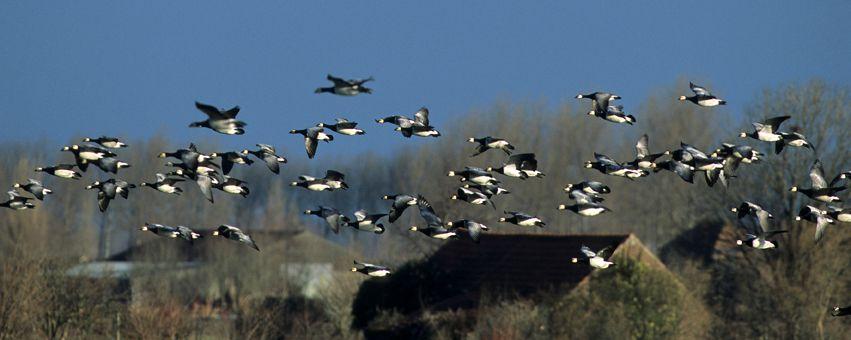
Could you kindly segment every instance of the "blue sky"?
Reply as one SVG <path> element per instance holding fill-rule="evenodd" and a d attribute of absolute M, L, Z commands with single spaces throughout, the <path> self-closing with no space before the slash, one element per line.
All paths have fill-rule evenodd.
<path fill-rule="evenodd" d="M 387 138 L 403 143 L 390 127 L 374 125 L 373 118 L 392 113 L 409 113 L 427 105 L 438 128 L 472 109 L 486 108 L 501 100 L 544 102 L 551 106 L 571 100 L 575 93 L 604 88 L 622 95 L 627 106 L 682 77 L 711 85 L 712 91 L 730 101 L 729 110 L 740 111 L 755 93 L 768 86 L 817 77 L 846 86 L 851 72 L 851 25 L 846 17 L 851 11 L 850 2 L 734 1 L 574 1 L 528 2 L 431 1 L 343 2 L 321 1 L 228 2 L 216 1 L 83 1 L 61 2 L 7 1 L 0 4 L 0 117 L 0 141 L 40 139 L 62 144 L 72 136 L 110 134 L 136 139 L 161 133 L 178 142 L 213 138 L 225 145 L 239 148 L 261 142 L 279 145 L 304 158 L 300 139 L 285 132 L 342 116 L 361 122 L 369 135 L 342 146 L 322 147 L 322 155 L 381 148 Z M 241 118 L 249 123 L 247 135 L 236 137 L 218 135 L 206 129 L 188 129 L 187 124 L 204 116 L 193 108 L 194 99 L 225 107 L 241 105 Z M 374 94 L 352 98 L 313 94 L 328 73 L 346 77 L 375 77 Z"/>

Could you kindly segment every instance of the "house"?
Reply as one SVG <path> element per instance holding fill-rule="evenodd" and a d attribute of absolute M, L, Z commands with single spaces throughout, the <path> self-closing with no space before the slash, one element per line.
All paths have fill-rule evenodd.
<path fill-rule="evenodd" d="M 388 279 L 375 279 L 364 282 L 353 305 L 354 327 L 364 329 L 366 335 L 387 336 L 404 336 L 404 331 L 397 333 L 393 330 L 370 329 L 380 310 L 393 310 L 404 315 L 406 320 L 415 320 L 417 315 L 452 310 L 475 310 L 481 301 L 493 297 L 508 299 L 531 296 L 554 289 L 566 292 L 588 283 L 593 269 L 586 265 L 571 264 L 570 258 L 580 256 L 580 249 L 583 244 L 595 250 L 611 247 L 613 259 L 631 258 L 655 269 L 667 270 L 664 264 L 632 234 L 565 235 L 561 234 L 483 234 L 478 245 L 464 240 L 449 241 L 431 256 L 420 262 L 407 265 L 399 269 Z"/>
<path fill-rule="evenodd" d="M 311 232 L 300 230 L 248 230 L 259 245 L 261 252 L 239 243 L 219 237 L 211 237 L 212 230 L 195 230 L 204 236 L 191 244 L 184 240 L 162 237 L 147 233 L 138 236 L 135 244 L 103 261 L 86 262 L 71 268 L 67 274 L 75 276 L 116 279 L 124 281 L 132 302 L 144 301 L 149 294 L 160 294 L 163 285 L 187 286 L 199 306 L 228 305 L 238 299 L 249 297 L 259 298 L 284 294 L 294 294 L 310 297 L 315 296 L 327 285 L 334 281 L 336 275 L 348 275 L 352 260 L 358 258 L 355 254 L 334 244 Z"/>

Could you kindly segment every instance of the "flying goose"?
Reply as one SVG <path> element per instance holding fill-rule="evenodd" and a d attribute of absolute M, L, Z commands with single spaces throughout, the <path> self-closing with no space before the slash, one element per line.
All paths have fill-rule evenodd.
<path fill-rule="evenodd" d="M 119 169 L 128 168 L 132 166 L 125 162 L 119 160 L 113 157 L 105 157 L 91 162 L 103 171 L 109 173 L 117 174 Z"/>
<path fill-rule="evenodd" d="M 611 192 L 611 189 L 603 183 L 595 181 L 583 181 L 578 183 L 572 184 L 568 184 L 564 189 L 567 193 L 577 189 L 585 192 L 591 194 L 607 194 Z"/>
<path fill-rule="evenodd" d="M 209 175 L 210 174 L 196 172 L 180 168 L 172 172 L 166 174 L 166 176 L 176 176 L 195 181 L 202 194 L 210 203 L 214 203 L 214 199 L 212 191 L 214 184 L 220 180 Z"/>
<path fill-rule="evenodd" d="M 471 239 L 475 243 L 479 243 L 481 233 L 490 229 L 487 226 L 478 222 L 471 220 L 464 219 L 460 220 L 452 221 L 446 223 L 448 230 L 456 233 L 457 234 L 460 232 L 465 232 Z"/>
<path fill-rule="evenodd" d="M 241 135 L 245 133 L 244 127 L 247 126 L 245 122 L 235 119 L 240 110 L 239 106 L 235 106 L 228 110 L 223 110 L 210 105 L 204 104 L 196 101 L 195 104 L 196 108 L 208 116 L 208 119 L 190 124 L 189 127 L 205 127 L 222 134 L 231 135 Z"/>
<path fill-rule="evenodd" d="M 70 152 L 74 155 L 77 167 L 84 173 L 87 169 L 89 162 L 98 160 L 105 157 L 116 157 L 117 155 L 99 146 L 93 145 L 77 145 L 75 144 L 70 146 L 66 146 L 60 151 L 66 151 Z"/>
<path fill-rule="evenodd" d="M 42 183 L 36 180 L 32 179 L 28 179 L 28 182 L 24 184 L 14 183 L 13 187 L 17 189 L 18 188 L 30 193 L 37 199 L 41 201 L 44 200 L 45 196 L 49 194 L 52 194 L 52 190 L 44 187 Z"/>
<path fill-rule="evenodd" d="M 707 107 L 712 107 L 720 105 L 725 105 L 726 101 L 720 99 L 713 95 L 705 88 L 694 84 L 690 82 L 689 85 L 690 89 L 694 92 L 694 96 L 689 97 L 685 96 L 680 96 L 677 100 L 683 101 L 687 100 L 692 102 L 700 106 Z"/>
<path fill-rule="evenodd" d="M 605 269 L 611 266 L 616 264 L 606 260 L 606 258 L 611 247 L 606 247 L 596 252 L 592 251 L 588 246 L 582 245 L 580 249 L 583 256 L 582 258 L 576 258 L 578 257 L 571 258 L 571 263 L 577 264 L 580 263 L 584 263 L 589 265 L 593 268 L 598 269 Z"/>
<path fill-rule="evenodd" d="M 754 203 L 747 201 L 743 201 L 738 207 L 734 207 L 730 209 L 732 212 L 736 213 L 738 218 L 742 219 L 749 215 L 752 216 L 758 217 L 763 214 L 769 219 L 774 219 L 773 215 L 765 210 L 760 206 Z"/>
<path fill-rule="evenodd" d="M 450 197 L 451 200 L 459 200 L 467 202 L 474 205 L 485 205 L 490 204 L 496 210 L 495 204 L 490 200 L 488 196 L 480 192 L 476 192 L 463 187 L 459 187 L 456 194 Z"/>
<path fill-rule="evenodd" d="M 173 152 L 162 152 L 157 155 L 158 158 L 166 158 L 170 157 L 179 160 L 189 168 L 193 169 L 197 167 L 199 162 L 210 160 L 212 156 L 200 153 L 194 143 L 190 143 L 187 149 L 179 149 Z"/>
<path fill-rule="evenodd" d="M 666 151 L 662 153 L 651 154 L 649 151 L 649 138 L 647 134 L 643 134 L 639 139 L 635 146 L 636 152 L 636 159 L 629 163 L 632 167 L 636 167 L 640 169 L 650 170 L 656 167 L 655 160 L 665 155 L 670 155 L 670 151 Z"/>
<path fill-rule="evenodd" d="M 827 211 L 827 215 L 834 220 L 846 223 L 851 223 L 851 208 L 840 208 L 829 206 Z"/>
<path fill-rule="evenodd" d="M 569 210 L 573 212 L 582 216 L 591 217 L 600 215 L 612 210 L 602 205 L 597 203 L 578 203 L 571 205 L 566 205 L 562 204 L 558 206 L 558 210 Z"/>
<path fill-rule="evenodd" d="M 777 230 L 775 231 L 770 231 L 762 233 L 758 235 L 750 234 L 746 234 L 745 240 L 736 240 L 736 244 L 739 246 L 743 245 L 749 247 L 762 250 L 776 248 L 777 246 L 777 241 L 770 241 L 769 238 L 775 235 L 788 232 L 788 230 Z"/>
<path fill-rule="evenodd" d="M 425 227 L 410 226 L 409 231 L 418 231 L 429 237 L 443 240 L 451 238 L 457 238 L 456 232 L 445 228 L 442 219 L 438 217 L 430 203 L 423 196 L 417 196 L 417 204 L 419 208 L 420 216 L 427 222 Z"/>
<path fill-rule="evenodd" d="M 337 118 L 335 124 L 328 124 L 320 123 L 316 125 L 319 127 L 327 128 L 330 130 L 343 135 L 353 136 L 354 135 L 364 135 L 365 131 L 357 128 L 357 122 L 353 122 L 348 120 L 344 118 Z"/>
<path fill-rule="evenodd" d="M 379 220 L 389 215 L 384 213 L 374 214 L 369 214 L 364 210 L 362 209 L 354 212 L 355 221 L 348 222 L 347 225 L 358 230 L 364 231 L 373 232 L 377 234 L 381 234 L 385 231 L 384 226 L 380 223 L 378 223 Z"/>
<path fill-rule="evenodd" d="M 528 227 L 536 226 L 541 228 L 545 227 L 546 223 L 539 218 L 522 212 L 504 211 L 504 214 L 511 216 L 507 217 L 503 217 L 499 218 L 499 222 L 505 222 L 514 224 L 519 226 Z"/>
<path fill-rule="evenodd" d="M 413 135 L 421 137 L 437 137 L 441 136 L 440 132 L 430 125 L 429 110 L 425 107 L 421 108 L 415 112 L 412 124 L 408 125 L 400 124 L 395 130 L 401 132 L 405 137 L 409 138 Z"/>
<path fill-rule="evenodd" d="M 309 215 L 314 215 L 320 217 L 324 219 L 335 234 L 339 234 L 340 228 L 346 225 L 350 222 L 348 218 L 340 213 L 339 210 L 329 207 L 319 206 L 317 210 L 307 210 L 303 213 Z"/>
<path fill-rule="evenodd" d="M 469 138 L 467 142 L 478 144 L 475 149 L 475 153 L 469 157 L 474 157 L 487 151 L 492 149 L 496 149 L 501 150 L 510 156 L 515 147 L 508 142 L 504 139 L 488 136 L 480 138 Z"/>
<path fill-rule="evenodd" d="M 95 143 L 107 148 L 115 149 L 127 147 L 128 145 L 118 139 L 119 138 L 104 136 L 102 136 L 97 138 L 93 138 L 87 137 L 83 139 L 83 142 L 88 142 Z"/>
<path fill-rule="evenodd" d="M 602 92 L 595 92 L 586 95 L 580 94 L 574 98 L 581 99 L 592 99 L 592 112 L 601 115 L 605 113 L 606 109 L 610 106 L 610 102 L 613 100 L 621 99 L 621 97 L 610 93 Z"/>
<path fill-rule="evenodd" d="M 181 238 L 187 241 L 191 244 L 193 244 L 195 239 L 201 238 L 202 235 L 193 231 L 189 227 L 181 226 L 173 227 L 155 223 L 150 223 L 146 222 L 140 229 L 142 231 L 149 231 L 159 236 L 174 238 Z"/>
<path fill-rule="evenodd" d="M 141 182 L 140 186 L 145 186 L 150 187 L 156 190 L 164 193 L 171 194 L 180 195 L 183 191 L 181 188 L 176 186 L 176 183 L 182 182 L 185 180 L 181 178 L 177 178 L 167 177 L 161 173 L 156 173 L 156 182 L 151 183 Z"/>
<path fill-rule="evenodd" d="M 73 164 L 57 164 L 59 165 L 48 167 L 39 167 L 34 169 L 35 172 L 45 172 L 49 174 L 60 178 L 71 179 L 79 179 L 83 176 L 72 169 L 76 166 Z"/>
<path fill-rule="evenodd" d="M 228 175 L 231 171 L 235 163 L 236 164 L 247 165 L 251 165 L 254 161 L 249 158 L 247 153 L 232 151 L 226 152 L 216 152 L 210 155 L 213 158 L 221 158 L 221 162 L 222 170 L 224 175 Z M 262 157 L 259 158 L 263 159 Z"/>
<path fill-rule="evenodd" d="M 521 154 L 516 154 L 509 156 L 508 160 L 500 167 L 496 168 L 489 167 L 486 171 L 491 172 L 491 171 L 499 173 L 509 177 L 524 179 L 532 177 L 541 178 L 545 176 L 543 173 L 537 170 L 538 164 L 534 153 L 525 153 Z"/>
<path fill-rule="evenodd" d="M 30 198 L 22 196 L 15 191 L 13 190 L 7 192 L 10 200 L 0 203 L 0 207 L 8 208 L 14 210 L 20 210 L 31 209 L 36 208 L 34 204 L 29 202 Z"/>
<path fill-rule="evenodd" d="M 781 116 L 770 118 L 758 123 L 752 123 L 754 131 L 750 133 L 743 132 L 739 133 L 741 138 L 745 138 L 749 137 L 758 140 L 768 142 L 776 142 L 780 141 L 784 138 L 780 133 L 779 128 L 781 124 L 790 118 L 790 116 Z"/>
<path fill-rule="evenodd" d="M 824 177 L 824 173 L 822 163 L 817 158 L 810 168 L 810 172 L 809 176 L 811 181 L 811 188 L 804 188 L 804 189 L 794 186 L 790 188 L 790 192 L 799 192 L 814 200 L 828 203 L 841 202 L 841 199 L 835 194 L 848 188 L 844 187 L 828 187 L 828 184 Z"/>
<path fill-rule="evenodd" d="M 249 195 L 250 191 L 246 184 L 249 184 L 242 180 L 235 178 L 227 176 L 223 176 L 223 181 L 218 181 L 212 185 L 212 187 L 227 193 L 241 196 L 244 198 Z"/>
<path fill-rule="evenodd" d="M 231 240 L 239 242 L 250 246 L 259 252 L 260 250 L 255 241 L 247 234 L 238 228 L 233 226 L 227 225 L 221 225 L 211 234 L 214 236 L 221 236 Z"/>
<path fill-rule="evenodd" d="M 632 180 L 632 179 L 646 176 L 650 173 L 645 170 L 640 169 L 621 164 L 617 162 L 605 155 L 597 153 L 594 153 L 595 161 L 586 161 L 584 167 L 594 169 L 604 174 L 626 178 Z"/>
<path fill-rule="evenodd" d="M 497 185 L 493 184 L 487 184 L 483 185 L 472 183 L 474 184 L 464 184 L 463 187 L 467 189 L 473 188 L 477 190 L 489 198 L 500 195 L 508 194 L 512 193 L 510 191 Z"/>
<path fill-rule="evenodd" d="M 808 148 L 815 152 L 814 146 L 808 141 L 804 135 L 798 132 L 792 131 L 794 132 L 779 132 L 783 136 L 782 140 L 775 143 L 775 153 L 778 154 L 782 151 L 785 146 L 802 147 Z"/>
<path fill-rule="evenodd" d="M 391 270 L 387 267 L 375 265 L 367 263 L 362 263 L 355 260 L 354 265 L 351 270 L 353 272 L 359 272 L 367 275 L 373 277 L 382 277 L 391 276 Z"/>
<path fill-rule="evenodd" d="M 320 127 L 312 127 L 307 129 L 297 130 L 292 130 L 288 133 L 293 134 L 300 134 L 304 136 L 305 149 L 309 158 L 312 159 L 316 153 L 319 141 L 329 142 L 333 140 L 333 136 L 329 135 L 324 132 L 324 128 Z"/>
<path fill-rule="evenodd" d="M 242 154 L 246 155 L 251 154 L 258 158 L 258 159 L 263 160 L 269 169 L 271 171 L 276 174 L 279 174 L 280 170 L 280 163 L 287 163 L 287 159 L 281 156 L 277 155 L 274 147 L 270 145 L 266 144 L 255 144 L 260 150 L 252 151 L 247 149 L 242 151 Z"/>
<path fill-rule="evenodd" d="M 446 176 L 453 177 L 457 176 L 460 177 L 460 181 L 469 181 L 475 184 L 484 185 L 492 184 L 496 184 L 500 183 L 497 179 L 492 176 L 489 171 L 476 167 L 465 167 L 464 170 L 458 171 L 449 171 Z"/>
<path fill-rule="evenodd" d="M 388 216 L 388 221 L 393 224 L 403 213 L 408 207 L 418 204 L 417 198 L 411 195 L 403 194 L 399 194 L 395 195 L 386 195 L 381 198 L 387 200 L 392 200 L 393 202 L 389 211 Z"/>
<path fill-rule="evenodd" d="M 806 204 L 799 212 L 795 219 L 797 221 L 805 220 L 816 223 L 816 229 L 814 237 L 815 242 L 819 242 L 823 238 L 826 228 L 830 224 L 835 224 L 835 221 L 829 216 L 828 212 Z"/>
<path fill-rule="evenodd" d="M 109 205 L 110 201 L 116 198 L 116 195 L 119 195 L 125 199 L 127 199 L 129 195 L 129 190 L 132 188 L 136 188 L 136 186 L 125 181 L 112 178 L 103 182 L 97 181 L 94 182 L 85 188 L 87 190 L 98 189 L 97 200 L 98 198 L 98 207 L 101 212 L 105 212 Z"/>
<path fill-rule="evenodd" d="M 636 118 L 633 115 L 627 114 L 623 111 L 623 105 L 611 105 L 606 107 L 604 111 L 600 112 L 593 110 L 589 111 L 587 115 L 593 115 L 610 122 L 619 123 L 626 123 L 632 125 L 637 122 Z"/>
<path fill-rule="evenodd" d="M 836 317 L 840 316 L 844 316 L 851 315 L 851 306 L 842 307 L 836 306 L 831 309 L 831 315 Z"/>
<path fill-rule="evenodd" d="M 374 80 L 372 76 L 366 79 L 352 79 L 346 80 L 341 78 L 335 77 L 330 74 L 326 76 L 326 80 L 333 82 L 333 87 L 323 87 L 317 88 L 314 92 L 318 94 L 325 93 L 330 93 L 342 96 L 354 96 L 361 93 L 371 94 L 373 90 L 362 85 L 365 83 Z"/>

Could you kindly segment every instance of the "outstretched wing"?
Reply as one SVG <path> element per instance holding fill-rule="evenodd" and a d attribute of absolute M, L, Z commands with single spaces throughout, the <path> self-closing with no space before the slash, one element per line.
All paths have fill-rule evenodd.
<path fill-rule="evenodd" d="M 353 84 L 346 80 L 341 78 L 335 77 L 330 74 L 328 74 L 326 78 L 328 80 L 333 82 L 335 87 L 348 87 L 353 85 Z"/>
<path fill-rule="evenodd" d="M 763 121 L 762 123 L 764 127 L 764 131 L 770 133 L 779 131 L 779 128 L 782 123 L 790 118 L 790 116 L 780 116 L 778 117 L 770 118 Z"/>
<path fill-rule="evenodd" d="M 211 105 L 201 103 L 197 101 L 195 103 L 196 108 L 206 114 L 209 118 L 214 120 L 219 119 L 227 119 L 228 117 L 217 108 Z M 237 110 L 238 113 L 238 107 Z"/>
<path fill-rule="evenodd" d="M 649 138 L 647 134 L 643 134 L 640 138 L 635 146 L 638 158 L 643 158 L 649 155 L 648 146 L 649 142 Z"/>
<path fill-rule="evenodd" d="M 423 126 L 430 126 L 429 121 L 429 111 L 426 107 L 422 107 L 414 114 L 416 123 L 420 124 Z"/>
<path fill-rule="evenodd" d="M 694 92 L 695 95 L 700 96 L 711 96 L 711 94 L 707 89 L 703 87 L 690 82 L 689 85 L 690 89 Z"/>
<path fill-rule="evenodd" d="M 318 144 L 318 140 L 313 138 L 307 137 L 305 137 L 305 148 L 308 156 L 311 160 L 314 157 L 317 149 Z"/>
<path fill-rule="evenodd" d="M 810 169 L 809 175 L 812 183 L 812 187 L 815 189 L 819 189 L 826 188 L 828 185 L 826 180 L 824 177 L 824 172 L 822 164 L 817 158 L 812 165 Z"/>
<path fill-rule="evenodd" d="M 590 248 L 584 245 L 582 245 L 580 250 L 583 254 L 585 256 L 589 258 L 592 258 L 596 256 L 596 253 L 591 250 Z"/>

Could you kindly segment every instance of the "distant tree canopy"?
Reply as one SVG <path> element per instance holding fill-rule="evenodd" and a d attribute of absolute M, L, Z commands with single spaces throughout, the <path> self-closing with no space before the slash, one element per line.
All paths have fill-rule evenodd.
<path fill-rule="evenodd" d="M 779 249 L 768 251 L 734 248 L 723 263 L 707 263 L 707 242 L 696 242 L 703 254 L 685 258 L 680 274 L 687 289 L 700 298 L 711 323 L 710 336 L 721 338 L 843 338 L 851 319 L 829 317 L 829 306 L 851 304 L 850 254 L 851 235 L 844 224 L 831 225 L 820 243 L 813 242 L 814 224 L 793 221 L 801 205 L 817 203 L 789 190 L 792 185 L 809 186 L 807 171 L 815 158 L 820 158 L 829 177 L 851 168 L 851 102 L 846 88 L 816 80 L 777 86 L 756 94 L 743 112 L 730 112 L 729 107 L 703 108 L 674 99 L 688 88 L 683 79 L 642 99 L 631 96 L 625 110 L 639 119 L 635 126 L 614 124 L 585 115 L 590 104 L 567 98 L 567 104 L 554 109 L 532 104 L 499 104 L 461 116 L 432 111 L 432 120 L 444 136 L 415 143 L 401 137 L 386 144 L 399 145 L 389 154 L 368 153 L 308 162 L 292 156 L 276 177 L 260 164 L 234 169 L 233 176 L 247 181 L 252 193 L 246 198 L 217 192 L 215 205 L 204 200 L 193 183 L 184 183 L 185 195 L 171 197 L 145 187 L 132 190 L 129 200 L 116 200 L 104 215 L 97 210 L 95 193 L 81 188 L 95 180 L 110 178 L 93 168 L 80 180 L 61 180 L 32 172 L 35 167 L 71 162 L 70 156 L 57 151 L 60 146 L 42 141 L 4 142 L 0 152 L 0 187 L 31 178 L 40 179 L 55 192 L 31 211 L 0 210 L 0 252 L 5 258 L 0 280 L 0 340 L 42 328 L 44 336 L 63 332 L 35 324 L 47 304 L 25 301 L 52 301 L 22 283 L 21 278 L 39 278 L 45 258 L 76 263 L 109 256 L 140 242 L 170 242 L 136 230 L 145 222 L 209 228 L 226 222 L 246 229 L 308 229 L 383 265 L 399 269 L 396 274 L 415 280 L 422 274 L 402 265 L 430 254 L 442 243 L 406 229 L 421 220 L 413 208 L 381 235 L 345 230 L 336 236 L 319 220 L 300 213 L 321 203 L 350 213 L 354 210 L 386 211 L 389 203 L 379 197 L 395 193 L 423 194 L 443 219 L 471 219 L 487 224 L 492 232 L 557 233 L 634 232 L 650 249 L 658 249 L 691 227 L 709 222 L 737 226 L 742 225 L 728 209 L 746 199 L 761 205 L 775 216 L 772 227 L 790 232 L 777 237 Z M 723 142 L 752 145 L 766 154 L 762 163 L 741 166 L 728 189 L 686 183 L 667 171 L 632 181 L 603 175 L 581 166 L 598 151 L 620 161 L 633 160 L 635 140 L 648 133 L 652 152 L 677 149 L 681 141 L 711 152 Z M 686 327 L 672 327 L 678 322 L 689 324 L 689 313 L 657 306 L 681 305 L 684 300 L 660 297 L 651 282 L 674 289 L 637 266 L 611 269 L 596 277 L 588 297 L 571 299 L 570 306 L 617 304 L 606 319 L 595 310 L 574 310 L 590 323 L 603 322 L 636 337 L 677 337 Z M 497 150 L 472 158 L 473 145 L 464 140 L 488 135 L 509 139 L 519 152 L 535 152 L 545 179 L 520 180 L 498 176 L 512 193 L 495 198 L 497 209 L 448 200 L 460 183 L 445 173 L 468 166 L 500 166 L 507 157 Z M 155 173 L 171 171 L 156 154 L 182 147 L 159 135 L 146 140 L 129 141 L 130 147 L 119 151 L 120 158 L 134 166 L 120 171 L 118 177 L 132 182 L 151 181 Z M 613 212 L 592 219 L 557 211 L 556 206 L 567 201 L 563 186 L 583 180 L 599 180 L 613 188 L 605 203 Z M 776 156 L 771 144 L 737 137 L 739 132 L 752 130 L 751 123 L 783 114 L 793 117 L 783 127 L 804 133 L 817 149 L 788 148 Z M 235 282 L 241 291 L 276 282 L 272 274 L 243 275 L 250 267 L 238 249 L 229 248 L 221 253 L 222 270 L 202 273 L 212 282 Z M 329 168 L 344 171 L 350 190 L 316 194 L 287 185 L 300 174 L 320 174 Z M 533 320 L 551 316 L 551 311 L 523 300 L 494 302 L 493 306 L 514 309 L 536 319 L 504 318 L 517 325 L 505 338 L 526 332 L 546 332 Z M 538 215 L 549 224 L 543 229 L 528 229 L 496 222 L 503 210 L 521 210 Z M 383 307 L 380 296 L 356 302 L 353 316 L 356 329 L 369 328 L 371 305 Z M 285 139 L 273 142 L 286 157 L 301 151 L 302 144 Z M 439 280 L 407 283 L 399 289 L 411 289 L 440 284 Z M 401 322 L 402 308 L 380 316 L 386 322 Z M 626 301 L 631 298 L 649 298 L 652 311 Z M 220 151 L 215 142 L 198 141 L 203 152 Z M 481 318 L 457 319 L 481 327 L 491 327 Z M 176 296 L 191 290 L 191 286 L 169 288 Z M 605 334 L 575 330 L 573 334 L 592 336 Z M 147 259 L 152 261 L 175 258 L 165 254 Z M 21 304 L 28 313 L 8 313 Z M 482 310 L 481 315 L 499 317 L 494 310 Z M 344 147 L 337 140 L 326 147 Z M 383 127 L 363 124 L 366 130 Z M 620 317 L 642 322 L 620 322 Z M 68 334 L 86 334 L 82 328 Z M 32 268 L 13 263 L 34 263 Z M 635 285 L 648 290 L 628 290 Z M 357 117 L 364 122 L 375 117 Z"/>

